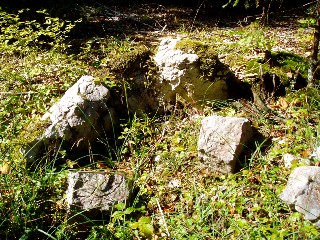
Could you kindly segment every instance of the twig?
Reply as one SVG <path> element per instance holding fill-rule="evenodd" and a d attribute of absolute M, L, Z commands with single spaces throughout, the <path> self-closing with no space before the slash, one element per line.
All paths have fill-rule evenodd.
<path fill-rule="evenodd" d="M 25 95 L 34 94 L 37 92 L 31 91 L 27 92 L 0 92 L 0 95 Z"/>
<path fill-rule="evenodd" d="M 194 24 L 198 15 L 199 12 L 201 8 L 204 3 L 204 0 L 200 5 L 196 11 L 196 13 L 193 19 L 191 27 L 190 32 L 193 30 Z"/>
<path fill-rule="evenodd" d="M 160 212 L 164 227 L 166 231 L 168 237 L 170 238 L 170 234 L 165 220 L 163 212 L 159 203 L 158 199 L 156 199 L 157 204 Z"/>

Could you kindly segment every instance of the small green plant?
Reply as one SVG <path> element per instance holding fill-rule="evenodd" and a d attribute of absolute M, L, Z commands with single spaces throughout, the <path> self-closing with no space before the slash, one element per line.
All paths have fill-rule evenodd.
<path fill-rule="evenodd" d="M 57 172 L 49 166 L 45 168 L 38 168 L 36 173 L 27 173 L 27 170 L 20 166 L 22 164 L 15 164 L 11 162 L 11 174 L 3 175 L 0 180 L 2 201 L 0 208 L 0 212 L 2 219 L 0 234 L 1 238 L 17 238 L 28 239 L 38 235 L 37 229 L 41 229 L 44 231 L 50 231 L 50 228 L 63 222 L 64 215 L 62 202 L 65 189 L 60 187 L 65 185 L 66 175 L 66 171 Z"/>
<path fill-rule="evenodd" d="M 263 50 L 266 50 L 271 51 L 272 47 L 276 44 L 275 38 L 272 36 L 265 36 L 265 29 L 257 24 L 258 23 L 250 23 L 252 24 L 247 27 L 247 31 L 242 35 L 242 39 L 238 43 L 245 47 L 250 47 L 259 48 Z"/>
<path fill-rule="evenodd" d="M 301 24 L 301 27 L 306 28 L 314 26 L 316 23 L 316 19 L 314 18 L 302 18 L 304 19 L 299 19 L 298 22 L 299 23 Z"/>
<path fill-rule="evenodd" d="M 43 20 L 41 21 L 23 19 L 23 15 L 29 14 L 30 9 L 25 10 L 21 10 L 16 14 L 10 14 L 0 9 L 0 23 L 1 31 L 0 42 L 1 40 L 0 50 L 6 52 L 16 54 L 26 54 L 31 51 L 31 49 L 55 48 L 57 50 L 64 50 L 68 47 L 64 41 L 72 29 L 76 24 L 69 21 L 63 21 L 58 18 L 50 17 L 48 13 L 44 10 L 35 12 L 34 15 Z"/>

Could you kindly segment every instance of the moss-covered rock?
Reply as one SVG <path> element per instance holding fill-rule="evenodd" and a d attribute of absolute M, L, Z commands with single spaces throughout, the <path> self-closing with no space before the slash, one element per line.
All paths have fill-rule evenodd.
<path fill-rule="evenodd" d="M 141 72 L 141 69 L 143 69 L 145 64 L 150 57 L 151 52 L 149 48 L 148 48 L 144 45 L 138 45 L 133 47 L 128 50 L 129 51 L 121 52 L 115 51 L 110 53 L 106 58 L 102 59 L 102 63 L 106 65 L 106 67 L 115 72 L 119 74 L 127 75 L 131 75 L 132 73 Z"/>
<path fill-rule="evenodd" d="M 173 101 L 177 94 L 193 105 L 196 106 L 202 105 L 215 99 L 226 99 L 234 97 L 243 93 L 239 83 L 227 65 L 223 64 L 219 59 L 213 45 L 208 43 L 203 43 L 197 40 L 185 38 L 186 39 L 164 39 L 160 44 L 159 50 L 154 59 L 159 69 L 161 87 L 164 101 Z"/>
<path fill-rule="evenodd" d="M 232 77 L 232 75 L 229 68 L 219 60 L 216 49 L 214 45 L 209 43 L 191 39 L 185 38 L 180 41 L 176 44 L 175 48 L 187 53 L 192 53 L 196 54 L 199 58 L 199 65 L 201 77 L 206 81 L 210 81 L 214 82 L 215 80 L 219 80 L 222 78 L 228 78 Z"/>

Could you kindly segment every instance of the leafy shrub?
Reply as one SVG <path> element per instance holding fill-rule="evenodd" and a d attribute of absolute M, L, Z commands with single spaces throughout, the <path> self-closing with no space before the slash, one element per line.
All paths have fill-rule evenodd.
<path fill-rule="evenodd" d="M 15 54 L 27 54 L 32 48 L 43 49 L 47 49 L 54 48 L 58 50 L 63 50 L 67 47 L 64 41 L 67 37 L 68 34 L 75 25 L 72 21 L 62 20 L 58 18 L 50 17 L 46 10 L 38 11 L 31 14 L 30 10 L 19 10 L 17 14 L 11 14 L 6 12 L 0 8 L 0 26 L 1 30 L 0 41 L 0 51 Z M 33 19 L 28 19 L 31 15 Z"/>

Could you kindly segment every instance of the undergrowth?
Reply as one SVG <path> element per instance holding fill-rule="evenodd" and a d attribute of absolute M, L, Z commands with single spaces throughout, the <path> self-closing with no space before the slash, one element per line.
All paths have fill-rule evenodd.
<path fill-rule="evenodd" d="M 88 230 L 87 239 L 294 239 L 319 239 L 318 231 L 298 213 L 293 211 L 279 199 L 279 193 L 283 190 L 291 170 L 284 167 L 282 156 L 287 152 L 306 159 L 318 144 L 320 127 L 318 113 L 320 101 L 319 89 L 310 87 L 290 92 L 285 97 L 275 100 L 271 107 L 285 120 L 277 121 L 260 112 L 251 115 L 242 108 L 236 108 L 233 101 L 212 102 L 205 110 L 196 110 L 188 106 L 175 109 L 174 114 L 161 116 L 153 115 L 130 115 L 130 118 L 121 122 L 122 133 L 115 140 L 122 145 L 114 146 L 115 158 L 112 164 L 103 165 L 92 156 L 93 162 L 79 169 L 90 170 L 118 169 L 133 177 L 138 192 L 130 205 L 118 204 L 110 216 L 105 216 L 104 221 L 92 221 L 93 226 Z M 44 11 L 38 12 L 40 20 L 22 18 L 26 11 L 10 14 L 1 10 L 0 19 L 1 32 L 0 109 L 0 200 L 0 239 L 73 239 L 77 236 L 76 227 L 69 224 L 65 195 L 67 174 L 69 170 L 77 168 L 77 159 L 68 161 L 64 159 L 64 164 L 57 168 L 55 163 L 65 157 L 62 153 L 52 158 L 44 156 L 42 164 L 35 164 L 32 170 L 27 167 L 25 160 L 18 150 L 24 145 L 40 135 L 46 127 L 38 120 L 58 98 L 83 74 L 90 74 L 122 94 L 119 83 L 113 81 L 115 75 L 129 75 L 124 70 L 140 68 L 139 63 L 148 64 L 146 57 L 152 51 L 141 44 L 114 37 L 84 40 L 78 53 L 70 54 L 68 32 L 78 24 L 51 17 Z M 203 169 L 197 155 L 197 141 L 201 119 L 212 114 L 248 117 L 260 135 L 250 146 L 250 150 L 243 158 L 237 173 L 229 176 L 213 174 Z M 249 27 L 224 31 L 220 30 L 201 41 L 187 41 L 185 47 L 204 52 L 203 47 L 211 41 L 215 53 L 233 68 L 248 62 L 246 58 L 258 48 L 270 50 L 279 40 L 274 36 L 270 39 L 263 35 L 264 30 L 254 25 Z M 272 70 L 285 77 L 288 71 L 300 69 L 303 75 L 306 69 L 301 57 L 291 54 L 279 59 L 280 65 Z M 201 37 L 202 32 L 192 33 Z M 255 54 L 254 65 L 259 57 Z M 205 65 L 204 71 L 210 72 Z"/>

